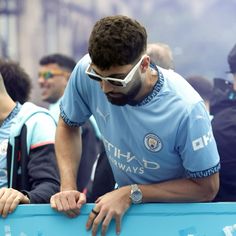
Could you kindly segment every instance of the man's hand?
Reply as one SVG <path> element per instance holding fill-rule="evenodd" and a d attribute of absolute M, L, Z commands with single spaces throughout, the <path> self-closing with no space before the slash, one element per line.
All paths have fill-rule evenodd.
<path fill-rule="evenodd" d="M 68 191 L 64 191 L 57 193 L 51 197 L 50 201 L 51 205 L 52 208 L 60 212 L 63 212 L 70 217 L 74 217 L 78 215 L 82 206 L 82 205 L 86 203 L 86 195 L 76 190 L 66 190 Z"/>
<path fill-rule="evenodd" d="M 106 232 L 111 220 L 114 218 L 116 223 L 116 234 L 119 234 L 121 231 L 121 224 L 122 218 L 124 214 L 130 206 L 131 202 L 130 197 L 129 199 L 130 193 L 130 187 L 128 186 L 124 186 L 126 187 L 123 187 L 108 193 L 104 195 L 97 199 L 95 203 L 96 203 L 93 210 L 90 214 L 87 222 L 86 225 L 87 230 L 91 229 L 92 231 L 92 236 L 95 236 L 97 233 L 99 225 L 102 224 L 102 236 L 105 236 Z"/>
<path fill-rule="evenodd" d="M 30 202 L 29 198 L 17 190 L 10 188 L 1 188 L 0 191 L 0 215 L 5 218 L 8 214 L 13 212 L 19 204 L 29 204 Z"/>

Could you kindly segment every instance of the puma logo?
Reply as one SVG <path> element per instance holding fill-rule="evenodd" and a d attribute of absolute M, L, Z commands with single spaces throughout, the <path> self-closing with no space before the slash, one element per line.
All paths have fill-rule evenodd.
<path fill-rule="evenodd" d="M 104 115 L 101 110 L 97 107 L 96 111 L 103 119 L 105 123 L 106 123 L 110 115 L 111 114 L 108 114 Z"/>

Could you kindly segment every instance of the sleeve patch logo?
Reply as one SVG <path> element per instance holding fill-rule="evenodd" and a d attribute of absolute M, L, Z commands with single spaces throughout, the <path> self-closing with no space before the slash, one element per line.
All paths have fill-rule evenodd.
<path fill-rule="evenodd" d="M 213 140 L 213 135 L 211 131 L 209 131 L 209 132 L 201 137 L 198 138 L 192 141 L 192 146 L 194 151 L 196 151 L 205 147 Z"/>

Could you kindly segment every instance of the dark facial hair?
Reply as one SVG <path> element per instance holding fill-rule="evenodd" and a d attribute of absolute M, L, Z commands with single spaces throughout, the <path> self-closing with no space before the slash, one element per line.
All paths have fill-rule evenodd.
<path fill-rule="evenodd" d="M 132 85 L 130 88 L 130 89 L 127 94 L 119 93 L 114 93 L 115 97 L 111 97 L 113 93 L 108 93 L 106 94 L 108 101 L 114 105 L 120 106 L 129 105 L 134 106 L 140 102 L 137 100 L 135 100 L 135 98 L 139 92 L 142 86 L 142 84 L 140 76 L 138 69 L 134 75 L 137 78 L 134 78 L 133 83 L 131 80 Z"/>

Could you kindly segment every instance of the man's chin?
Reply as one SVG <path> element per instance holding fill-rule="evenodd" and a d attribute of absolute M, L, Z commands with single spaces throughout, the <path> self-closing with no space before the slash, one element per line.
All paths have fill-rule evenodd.
<path fill-rule="evenodd" d="M 41 100 L 44 102 L 48 103 L 52 104 L 50 103 L 55 103 L 56 101 L 47 96 L 41 96 Z"/>
<path fill-rule="evenodd" d="M 42 92 L 41 94 L 41 98 L 44 102 L 45 101 L 47 100 L 49 96 L 47 92 Z"/>
<path fill-rule="evenodd" d="M 44 102 L 48 102 L 48 97 L 45 96 L 41 96 L 41 100 Z"/>
<path fill-rule="evenodd" d="M 118 106 L 126 106 L 124 105 L 136 106 L 138 103 L 139 102 L 132 99 L 129 99 L 128 97 L 120 99 L 115 99 L 108 96 L 107 97 L 108 101 L 112 104 Z"/>
<path fill-rule="evenodd" d="M 114 99 L 107 96 L 108 101 L 112 104 L 118 106 L 122 106 L 127 105 L 127 101 L 122 99 L 117 100 L 119 99 Z"/>

